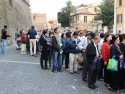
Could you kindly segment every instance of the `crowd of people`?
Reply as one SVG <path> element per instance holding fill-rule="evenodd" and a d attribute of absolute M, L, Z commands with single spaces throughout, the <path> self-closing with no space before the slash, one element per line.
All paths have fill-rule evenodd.
<path fill-rule="evenodd" d="M 23 26 L 22 30 L 17 29 L 17 32 L 15 34 L 16 46 L 17 50 L 20 50 L 21 48 L 21 54 L 25 55 L 26 54 L 30 54 L 32 56 L 38 57 L 37 56 L 36 54 L 38 53 L 38 46 L 39 40 L 41 33 L 41 31 L 36 31 L 33 25 L 31 28 L 32 29 L 26 28 L 26 30 Z"/>
<path fill-rule="evenodd" d="M 98 85 L 96 85 L 96 81 L 97 79 L 105 82 L 105 86 L 110 90 L 114 92 L 118 93 L 125 88 L 125 65 L 124 61 L 125 55 L 125 34 L 114 34 L 114 35 L 109 32 L 105 33 L 106 34 L 99 32 L 93 32 L 85 30 L 83 32 L 83 30 L 72 32 L 70 30 L 66 31 L 64 31 L 64 33 L 60 35 L 60 32 L 58 28 L 55 28 L 53 32 L 47 31 L 49 30 L 44 30 L 41 36 L 39 41 L 41 46 L 43 47 L 43 50 L 41 52 L 41 61 L 40 61 L 42 70 L 43 69 L 48 69 L 47 62 L 49 59 L 49 67 L 51 67 L 53 73 L 62 72 L 63 72 L 62 67 L 62 65 L 65 65 L 65 70 L 70 72 L 72 74 L 77 73 L 75 74 L 79 74 L 78 67 L 79 66 L 81 66 L 82 70 L 82 79 L 84 82 L 88 82 L 88 86 L 90 89 L 94 89 L 98 88 Z M 108 69 L 108 66 L 111 60 L 114 61 L 113 60 L 117 61 L 117 67 L 116 65 L 117 70 L 115 71 Z M 84 54 L 83 55 L 84 60 L 82 64 L 79 64 L 78 60 L 76 59 L 76 55 L 80 53 Z M 100 64 L 100 69 L 99 69 L 93 64 Z M 54 66 L 51 66 L 51 58 L 52 60 L 52 65 Z M 43 62 L 45 59 L 45 63 L 43 65 Z M 115 62 L 112 62 L 112 63 L 113 64 Z"/>
<path fill-rule="evenodd" d="M 52 69 L 52 72 L 55 73 L 59 72 L 63 72 L 62 67 L 64 64 L 65 66 L 65 70 L 70 72 L 68 73 L 73 74 L 75 74 L 73 73 L 79 74 L 79 70 L 78 68 L 82 69 L 82 79 L 84 82 L 88 82 L 88 86 L 90 89 L 94 89 L 98 88 L 98 85 L 96 85 L 96 80 L 104 81 L 107 88 L 108 89 L 114 92 L 118 93 L 125 88 L 125 61 L 124 63 L 125 55 L 125 34 L 111 34 L 110 32 L 104 33 L 96 31 L 97 32 L 93 32 L 85 30 L 81 30 L 73 32 L 69 30 L 65 30 L 64 33 L 60 33 L 60 31 L 57 27 L 53 30 L 48 30 L 48 29 L 41 31 L 36 31 L 32 25 L 31 29 L 26 29 L 22 28 L 22 30 L 17 29 L 15 36 L 17 50 L 21 50 L 21 54 L 29 54 L 36 57 L 39 50 L 40 52 L 40 61 L 41 69 L 45 70 L 48 69 Z M 6 38 L 11 36 L 7 33 L 7 26 L 4 26 L 4 28 L 2 31 L 2 41 L 1 52 L 2 54 L 6 54 Z M 111 60 L 114 61 L 110 63 L 118 62 L 116 67 L 118 69 L 114 71 L 109 69 L 108 68 L 109 64 Z M 83 63 L 79 63 L 77 59 L 76 60 L 76 55 L 80 53 L 82 53 L 83 57 L 84 58 Z M 100 63 L 100 68 L 96 66 Z"/>

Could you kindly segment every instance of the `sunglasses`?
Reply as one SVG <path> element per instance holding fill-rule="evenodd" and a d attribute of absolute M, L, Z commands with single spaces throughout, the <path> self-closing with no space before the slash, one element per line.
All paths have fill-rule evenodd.
<path fill-rule="evenodd" d="M 118 38 L 119 36 L 120 35 L 115 35 L 115 38 Z"/>

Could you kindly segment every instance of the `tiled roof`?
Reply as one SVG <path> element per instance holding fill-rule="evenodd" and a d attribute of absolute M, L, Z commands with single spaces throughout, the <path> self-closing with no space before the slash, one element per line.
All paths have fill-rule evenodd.
<path fill-rule="evenodd" d="M 83 10 L 85 11 L 81 11 L 80 13 L 87 14 L 93 14 L 91 13 L 87 10 Z"/>

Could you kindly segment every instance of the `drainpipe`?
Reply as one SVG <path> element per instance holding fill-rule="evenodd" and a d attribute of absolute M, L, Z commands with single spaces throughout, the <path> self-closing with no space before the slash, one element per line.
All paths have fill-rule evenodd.
<path fill-rule="evenodd" d="M 116 9 L 117 5 L 117 0 L 114 0 L 114 23 L 113 30 L 113 34 L 116 34 L 117 32 L 117 28 L 116 24 L 117 26 L 117 22 L 116 19 L 117 21 L 116 15 L 117 17 L 116 11 L 117 13 Z"/>

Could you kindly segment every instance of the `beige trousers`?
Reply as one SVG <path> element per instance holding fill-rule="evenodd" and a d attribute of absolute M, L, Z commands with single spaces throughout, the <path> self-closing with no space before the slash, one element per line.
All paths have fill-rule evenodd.
<path fill-rule="evenodd" d="M 75 71 L 76 72 L 78 67 L 78 63 L 75 57 L 76 55 L 77 54 L 70 53 L 69 56 L 69 62 L 70 68 L 70 72 L 74 72 Z"/>
<path fill-rule="evenodd" d="M 32 47 L 33 48 L 34 46 L 34 55 L 37 55 L 36 54 L 36 39 L 30 39 L 30 55 L 33 55 Z"/>

